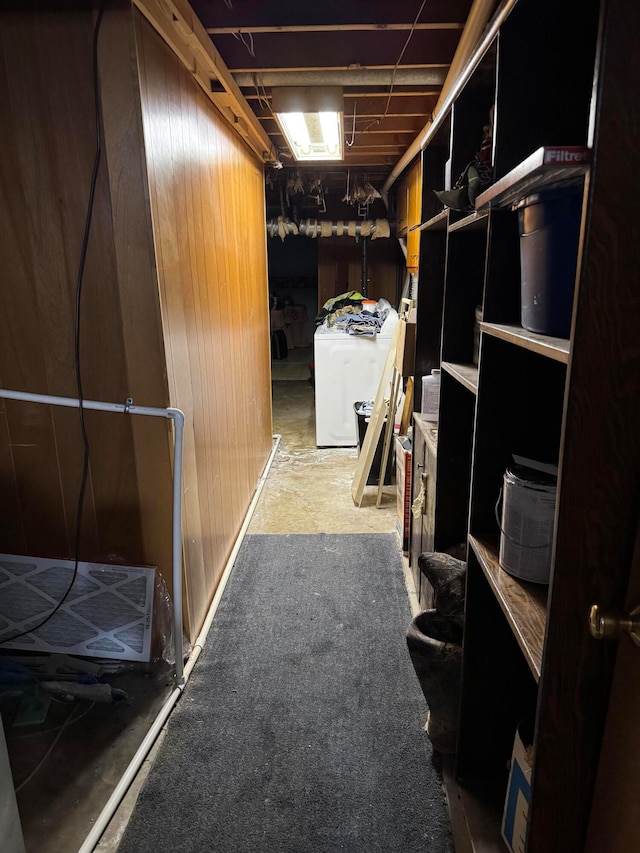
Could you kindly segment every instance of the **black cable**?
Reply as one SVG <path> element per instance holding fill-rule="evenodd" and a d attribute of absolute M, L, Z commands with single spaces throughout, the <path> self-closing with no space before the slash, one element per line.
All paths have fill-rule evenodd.
<path fill-rule="evenodd" d="M 50 613 L 37 624 L 28 629 L 0 641 L 0 645 L 8 643 L 33 632 L 48 622 L 60 609 L 68 597 L 75 583 L 78 572 L 82 518 L 89 468 L 89 442 L 86 428 L 80 354 L 81 306 L 82 287 L 90 234 L 97 180 L 102 153 L 102 114 L 99 84 L 98 61 L 98 40 L 104 12 L 109 0 L 102 0 L 95 23 L 93 38 L 93 82 L 95 106 L 96 141 L 95 153 L 90 185 L 76 284 L 74 335 L 75 339 L 74 353 L 77 394 L 79 405 L 80 426 L 83 446 L 83 468 L 78 498 L 74 544 L 74 568 L 71 580 L 63 596 Z"/>
<path fill-rule="evenodd" d="M 421 5 L 410 29 L 409 34 L 394 66 L 392 72 L 390 87 L 384 111 L 380 116 L 372 121 L 363 130 L 358 131 L 356 135 L 360 135 L 365 133 L 373 126 L 378 124 L 387 116 L 394 88 L 396 73 L 406 50 L 416 28 L 418 21 L 426 3 L 426 0 L 422 0 Z M 353 145 L 353 136 L 352 141 L 351 145 Z"/>

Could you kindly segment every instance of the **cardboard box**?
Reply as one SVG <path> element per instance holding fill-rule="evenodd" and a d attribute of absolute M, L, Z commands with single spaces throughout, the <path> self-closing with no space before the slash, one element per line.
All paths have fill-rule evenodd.
<path fill-rule="evenodd" d="M 400 539 L 403 552 L 408 554 L 409 548 L 411 501 L 412 442 L 410 437 L 396 435 L 394 438 L 395 444 L 397 507 L 396 530 Z"/>
<path fill-rule="evenodd" d="M 524 721 L 518 727 L 515 736 L 503 815 L 502 828 L 502 836 L 511 853 L 525 853 L 526 834 L 531 787 L 531 778 L 533 766 L 531 748 L 528 753 L 525 744 L 531 744 L 533 740 L 533 727 L 530 722 Z"/>

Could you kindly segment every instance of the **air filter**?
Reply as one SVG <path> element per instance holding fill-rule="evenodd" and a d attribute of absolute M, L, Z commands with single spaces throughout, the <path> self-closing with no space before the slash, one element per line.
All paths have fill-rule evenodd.
<path fill-rule="evenodd" d="M 55 607 L 62 598 L 72 578 L 74 567 L 73 561 L 0 554 L 0 643 L 4 649 L 18 649 L 148 662 L 150 656 L 155 570 L 151 568 L 80 562 L 75 582 L 63 605 L 50 619 L 32 632 L 11 641 L 4 640 L 39 624 Z"/>

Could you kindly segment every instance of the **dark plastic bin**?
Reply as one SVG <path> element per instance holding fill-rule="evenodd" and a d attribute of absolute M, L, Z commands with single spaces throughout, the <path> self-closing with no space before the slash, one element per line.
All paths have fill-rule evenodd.
<path fill-rule="evenodd" d="M 413 618 L 407 630 L 406 639 L 410 656 L 429 710 L 426 731 L 434 747 L 444 753 L 455 753 L 458 719 L 458 708 L 460 697 L 462 664 L 461 629 L 451 622 L 451 618 L 432 609 L 424 611 Z"/>
<path fill-rule="evenodd" d="M 367 480 L 365 485 L 379 485 L 385 429 L 383 427 L 378 443 Z M 354 404 L 354 411 L 357 422 L 358 438 L 358 455 L 363 445 L 368 424 L 367 420 L 368 416 L 363 414 L 359 414 L 358 411 L 363 402 L 359 401 Z M 392 442 L 390 446 L 385 475 L 384 485 L 389 485 L 394 481 L 392 480 L 394 467 L 393 463 L 394 447 Z"/>
<path fill-rule="evenodd" d="M 524 329 L 547 335 L 568 338 L 570 333 L 583 192 L 581 185 L 543 191 L 525 198 L 518 205 L 521 270 L 521 322 Z"/>

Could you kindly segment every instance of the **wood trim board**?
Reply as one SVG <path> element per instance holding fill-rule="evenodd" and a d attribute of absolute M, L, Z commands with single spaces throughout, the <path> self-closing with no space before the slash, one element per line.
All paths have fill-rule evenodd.
<path fill-rule="evenodd" d="M 370 421 L 368 426 L 360 455 L 355 470 L 351 493 L 355 504 L 361 506 L 364 490 L 384 423 L 386 412 L 386 397 L 390 379 L 393 369 L 401 370 L 406 330 L 406 322 L 400 318 L 395 327 L 376 395 Z"/>

